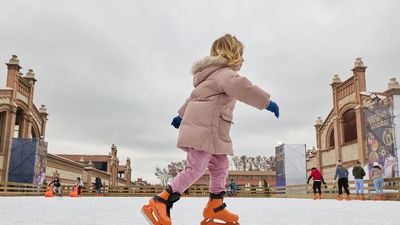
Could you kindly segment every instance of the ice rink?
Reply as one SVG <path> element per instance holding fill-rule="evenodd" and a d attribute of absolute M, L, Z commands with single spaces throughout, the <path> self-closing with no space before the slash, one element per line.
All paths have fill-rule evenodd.
<path fill-rule="evenodd" d="M 228 209 L 240 215 L 240 225 L 344 225 L 400 225 L 400 202 L 388 201 L 347 201 L 327 200 L 316 201 L 308 199 L 239 198 L 225 198 Z M 141 206 L 147 202 L 149 198 L 135 197 L 84 197 L 80 198 L 60 197 L 49 198 L 39 197 L 0 197 L 0 225 L 129 225 L 147 225 L 147 222 L 140 213 Z M 202 217 L 202 210 L 208 198 L 183 198 L 174 205 L 172 212 L 173 225 L 185 225 L 200 224 Z"/>

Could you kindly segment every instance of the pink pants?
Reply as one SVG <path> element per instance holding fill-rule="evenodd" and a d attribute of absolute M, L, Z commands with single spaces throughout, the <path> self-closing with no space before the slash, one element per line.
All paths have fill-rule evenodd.
<path fill-rule="evenodd" d="M 210 179 L 209 188 L 209 192 L 212 193 L 217 194 L 225 190 L 225 186 L 227 177 L 228 177 L 229 163 L 228 159 L 226 155 L 219 155 L 213 154 L 203 151 L 194 149 L 190 149 L 187 155 L 187 165 L 184 170 L 179 173 L 172 181 L 171 185 L 173 192 L 182 193 L 200 178 L 204 173 L 207 167 L 209 170 Z"/>

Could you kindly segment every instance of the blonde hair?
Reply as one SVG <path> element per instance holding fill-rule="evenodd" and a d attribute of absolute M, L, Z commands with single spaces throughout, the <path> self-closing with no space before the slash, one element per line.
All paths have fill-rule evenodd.
<path fill-rule="evenodd" d="M 237 66 L 241 64 L 242 62 L 243 48 L 244 48 L 242 43 L 234 36 L 229 34 L 226 34 L 213 42 L 211 49 L 211 56 L 221 56 L 228 60 L 228 65 L 231 66 Z"/>

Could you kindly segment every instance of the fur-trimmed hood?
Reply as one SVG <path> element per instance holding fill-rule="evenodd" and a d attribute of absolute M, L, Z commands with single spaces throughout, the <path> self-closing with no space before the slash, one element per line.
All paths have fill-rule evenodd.
<path fill-rule="evenodd" d="M 207 56 L 195 62 L 192 68 L 193 80 L 193 86 L 195 87 L 197 86 L 203 81 L 211 74 L 217 70 L 223 67 L 227 67 L 227 59 L 221 56 Z"/>

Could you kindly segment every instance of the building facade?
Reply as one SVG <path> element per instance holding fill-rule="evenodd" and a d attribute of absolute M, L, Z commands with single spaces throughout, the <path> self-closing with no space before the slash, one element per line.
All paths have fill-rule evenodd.
<path fill-rule="evenodd" d="M 121 185 L 131 185 L 131 162 L 129 157 L 124 165 L 119 165 L 119 160 L 117 154 L 117 147 L 113 144 L 109 155 L 68 155 L 64 154 L 56 155 L 47 152 L 46 131 L 46 125 L 48 118 L 48 113 L 44 104 L 38 109 L 33 101 L 36 81 L 35 74 L 31 68 L 25 75 L 21 72 L 22 67 L 20 66 L 18 57 L 13 55 L 7 64 L 7 69 L 6 88 L 0 90 L 0 181 L 16 181 L 13 179 L 23 177 L 22 181 L 16 182 L 48 183 L 52 178 L 56 176 L 60 177 L 61 182 L 65 184 L 73 184 L 78 176 L 81 178 L 87 186 L 91 186 L 96 177 L 100 177 L 106 185 L 116 186 Z M 22 166 L 17 166 L 32 161 L 32 163 Z"/>
<path fill-rule="evenodd" d="M 29 69 L 25 76 L 21 71 L 21 67 L 17 56 L 13 55 L 7 64 L 7 71 L 6 88 L 0 90 L 0 181 L 7 181 L 9 172 L 11 153 L 13 138 L 24 139 L 44 139 L 45 137 L 47 118 L 48 114 L 44 104 L 38 109 L 33 102 L 36 81 L 36 79 L 32 69 Z"/>
<path fill-rule="evenodd" d="M 391 79 L 388 85 L 388 89 L 379 93 L 371 93 L 366 91 L 366 67 L 361 59 L 357 57 L 352 70 L 353 74 L 346 81 L 341 81 L 338 75 L 334 75 L 331 85 L 332 91 L 333 107 L 328 116 L 323 120 L 319 117 L 316 121 L 315 127 L 316 131 L 316 148 L 307 151 L 307 168 L 308 173 L 312 167 L 320 168 L 326 180 L 334 178 L 336 165 L 339 161 L 347 168 L 351 168 L 358 160 L 367 170 L 372 167 L 373 162 L 379 161 L 382 167 L 392 167 L 391 170 L 397 170 L 397 147 L 395 144 L 395 132 L 393 110 L 396 108 L 395 100 L 400 96 L 400 87 L 395 78 Z M 371 137 L 375 138 L 376 142 L 371 142 Z M 391 176 L 395 176 L 396 172 L 392 172 Z M 383 139 L 389 140 L 384 143 Z M 387 134 L 382 134 L 384 130 Z"/>
<path fill-rule="evenodd" d="M 114 144 L 111 146 L 111 150 L 108 155 L 83 155 L 61 154 L 57 154 L 57 156 L 82 164 L 86 168 L 91 168 L 91 170 L 101 172 L 105 174 L 104 178 L 106 178 L 107 184 L 113 186 L 124 185 L 128 185 L 132 183 L 131 178 L 131 162 L 130 158 L 127 159 L 125 165 L 119 165 L 119 159 L 117 153 L 118 152 L 117 148 Z M 88 173 L 87 174 L 87 181 L 94 182 L 95 177 Z"/>

